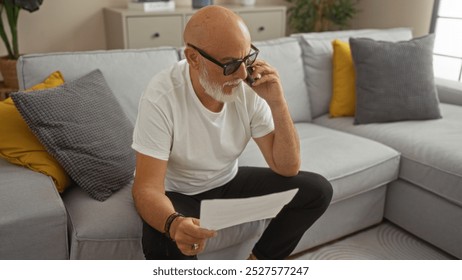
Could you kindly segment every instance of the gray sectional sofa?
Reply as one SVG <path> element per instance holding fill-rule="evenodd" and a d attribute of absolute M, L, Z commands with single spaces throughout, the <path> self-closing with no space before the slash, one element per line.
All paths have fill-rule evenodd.
<path fill-rule="evenodd" d="M 334 197 L 328 210 L 305 235 L 293 253 L 298 253 L 374 225 L 386 219 L 458 258 L 462 257 L 462 84 L 436 79 L 442 119 L 353 125 L 353 117 L 330 118 L 327 113 L 332 89 L 332 40 L 353 37 L 364 37 L 389 41 L 409 40 L 413 36 L 408 28 L 386 30 L 363 30 L 299 34 L 286 38 L 254 43 L 260 50 L 260 56 L 279 70 L 289 107 L 301 139 L 302 169 L 320 173 L 329 179 L 334 189 Z M 78 186 L 72 186 L 61 195 L 57 192 L 52 180 L 46 176 L 11 164 L 0 158 L 0 259 L 143 259 L 141 243 L 141 221 L 135 210 L 131 196 L 131 186 L 128 185 L 103 202 L 92 199 Z M 180 59 L 180 51 L 175 48 L 164 47 L 153 49 L 83 52 L 28 55 L 19 58 L 18 69 L 21 89 L 27 88 L 40 82 L 53 71 L 60 70 L 67 81 L 75 79 L 99 68 L 131 122 L 135 122 L 139 97 L 152 76 Z M 222 230 L 217 237 L 209 241 L 206 251 L 198 257 L 204 259 L 241 259 L 246 257 L 269 221 L 257 221 Z M 266 166 L 255 144 L 251 142 L 240 158 L 240 165 Z"/>

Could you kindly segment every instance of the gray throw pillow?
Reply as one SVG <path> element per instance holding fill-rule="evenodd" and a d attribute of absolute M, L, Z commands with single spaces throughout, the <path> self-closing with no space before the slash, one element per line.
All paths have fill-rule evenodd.
<path fill-rule="evenodd" d="M 131 147 L 133 126 L 128 119 L 107 84 L 100 70 L 95 70 L 79 79 L 68 82 L 61 86 L 49 89 L 31 92 L 20 92 L 12 94 L 11 96 L 18 110 L 30 128 L 47 150 L 63 167 L 72 179 L 93 198 L 100 201 L 105 200 L 132 180 L 135 166 L 135 156 Z"/>
<path fill-rule="evenodd" d="M 409 120 L 420 120 L 441 118 L 433 71 L 433 58 L 434 34 L 407 41 L 393 42 L 376 41 L 364 38 L 349 38 L 350 46 L 356 72 L 356 105 L 355 124 L 363 124 L 379 122 L 387 122 Z"/>

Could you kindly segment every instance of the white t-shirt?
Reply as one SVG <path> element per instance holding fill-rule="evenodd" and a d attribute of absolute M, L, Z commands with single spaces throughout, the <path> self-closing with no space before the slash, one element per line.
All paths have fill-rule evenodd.
<path fill-rule="evenodd" d="M 135 125 L 132 148 L 141 153 L 162 160 L 168 160 L 168 164 L 165 185 L 166 190 L 192 195 L 206 191 L 223 185 L 230 181 L 236 175 L 238 167 L 238 158 L 246 146 L 251 137 L 258 138 L 266 135 L 275 129 L 271 113 L 268 104 L 254 92 L 250 87 L 243 83 L 240 89 L 239 97 L 235 102 L 225 103 L 223 109 L 219 113 L 212 112 L 203 106 L 194 91 L 191 83 L 188 64 L 186 60 L 182 60 L 169 69 L 164 71 L 153 77 L 140 100 L 137 120 Z"/>

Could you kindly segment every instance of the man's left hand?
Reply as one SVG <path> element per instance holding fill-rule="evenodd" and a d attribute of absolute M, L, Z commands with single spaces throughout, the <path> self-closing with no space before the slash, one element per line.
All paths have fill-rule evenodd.
<path fill-rule="evenodd" d="M 253 69 L 252 77 L 254 81 L 251 86 L 254 91 L 269 104 L 276 102 L 280 102 L 284 100 L 284 95 L 279 75 L 276 69 L 274 68 L 265 61 L 261 60 L 258 60 L 252 65 Z"/>

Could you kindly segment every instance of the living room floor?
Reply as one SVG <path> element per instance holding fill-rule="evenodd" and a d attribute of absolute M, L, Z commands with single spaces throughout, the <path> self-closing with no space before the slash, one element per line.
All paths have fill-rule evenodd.
<path fill-rule="evenodd" d="M 457 258 L 444 252 L 430 244 L 422 240 L 386 220 L 378 225 L 364 230 L 357 233 L 329 243 L 294 256 L 290 259 L 303 260 L 453 260 Z"/>

